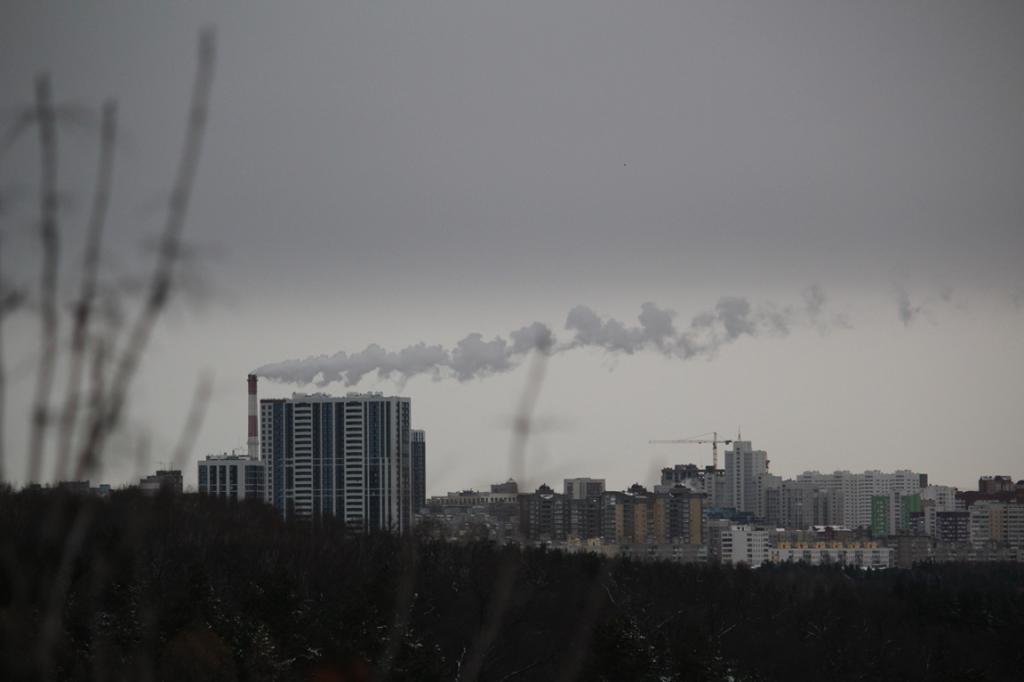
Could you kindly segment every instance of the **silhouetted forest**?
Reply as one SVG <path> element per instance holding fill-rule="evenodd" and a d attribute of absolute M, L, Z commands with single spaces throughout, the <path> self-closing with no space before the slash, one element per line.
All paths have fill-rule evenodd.
<path fill-rule="evenodd" d="M 45 490 L 0 493 L 0 641 L 3 679 L 315 680 L 434 679 L 745 680 L 1019 679 L 1024 666 L 1024 567 L 1017 565 L 929 565 L 910 570 L 865 571 L 795 565 L 754 569 L 648 563 L 495 546 L 482 541 L 463 545 L 412 537 L 350 535 L 340 523 L 287 524 L 261 503 L 229 503 L 192 495 L 149 498 L 129 489 L 104 500 Z"/>

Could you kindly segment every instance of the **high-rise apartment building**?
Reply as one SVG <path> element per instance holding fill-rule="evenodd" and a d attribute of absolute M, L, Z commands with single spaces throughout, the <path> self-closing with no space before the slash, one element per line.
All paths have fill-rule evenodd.
<path fill-rule="evenodd" d="M 754 517 L 762 521 L 775 520 L 781 516 L 781 490 L 783 482 L 782 477 L 766 472 L 757 475 L 754 480 Z"/>
<path fill-rule="evenodd" d="M 890 496 L 886 495 L 876 495 L 871 497 L 871 519 L 870 528 L 873 537 L 883 537 L 895 532 L 891 523 L 892 515 L 892 500 Z"/>
<path fill-rule="evenodd" d="M 600 497 L 604 512 L 601 520 L 604 542 L 620 544 L 645 544 L 660 545 L 667 544 L 696 545 L 704 543 L 703 512 L 704 495 L 679 484 L 665 492 L 650 493 L 640 485 L 634 485 L 624 492 L 612 491 L 606 492 Z"/>
<path fill-rule="evenodd" d="M 654 496 L 639 484 L 635 484 L 625 491 L 608 491 L 602 497 L 603 510 L 602 529 L 604 541 L 609 543 L 626 544 L 653 541 L 654 517 Z"/>
<path fill-rule="evenodd" d="M 267 500 L 287 518 L 315 518 L 333 514 L 359 530 L 392 530 L 402 532 L 411 529 L 413 508 L 413 478 L 411 456 L 410 399 L 373 393 L 351 393 L 341 398 L 322 394 L 294 394 L 291 399 L 265 399 L 260 402 L 260 455 L 267 464 Z"/>
<path fill-rule="evenodd" d="M 785 528 L 798 529 L 805 529 L 815 526 L 826 526 L 839 525 L 832 519 L 832 494 L 827 490 L 819 488 L 812 484 L 791 480 L 784 480 L 779 489 L 779 517 L 776 519 L 768 515 L 765 520 Z"/>
<path fill-rule="evenodd" d="M 752 450 L 751 441 L 735 440 L 732 449 L 725 452 L 725 481 L 726 485 L 725 498 L 725 506 L 733 508 L 740 512 L 758 513 L 758 476 L 767 473 L 768 469 L 767 453 L 762 450 Z"/>
<path fill-rule="evenodd" d="M 655 496 L 654 505 L 654 531 L 655 541 L 659 543 L 673 543 L 689 545 L 699 545 L 704 543 L 703 524 L 703 503 L 706 496 L 694 492 L 683 486 L 677 486 L 667 493 Z"/>
<path fill-rule="evenodd" d="M 425 432 L 421 430 L 411 430 L 411 455 L 412 505 L 413 513 L 419 513 L 426 504 L 426 447 Z"/>
<path fill-rule="evenodd" d="M 581 499 L 576 499 L 566 496 L 567 512 L 566 533 L 567 537 L 585 540 L 602 537 L 604 516 L 603 493 Z"/>
<path fill-rule="evenodd" d="M 999 546 L 1006 546 L 1018 549 L 1024 548 L 1024 505 L 997 501 L 983 500 L 972 505 L 969 510 L 969 530 L 970 542 L 976 546 L 994 545 Z"/>
<path fill-rule="evenodd" d="M 518 499 L 520 506 L 520 530 L 524 536 L 531 540 L 552 541 L 558 542 L 566 540 L 566 514 L 567 508 L 565 496 L 554 492 L 548 485 L 542 484 L 534 493 L 519 495 Z"/>

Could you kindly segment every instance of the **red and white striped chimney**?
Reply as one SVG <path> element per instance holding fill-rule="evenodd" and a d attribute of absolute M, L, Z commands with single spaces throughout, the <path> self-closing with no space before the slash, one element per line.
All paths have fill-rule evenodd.
<path fill-rule="evenodd" d="M 257 402 L 257 376 L 254 374 L 249 374 L 247 378 L 248 382 L 248 456 L 252 459 L 259 459 L 258 419 Z"/>

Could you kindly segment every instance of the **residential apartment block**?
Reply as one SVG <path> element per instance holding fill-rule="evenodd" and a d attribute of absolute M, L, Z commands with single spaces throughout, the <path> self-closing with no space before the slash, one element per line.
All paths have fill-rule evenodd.
<path fill-rule="evenodd" d="M 351 393 L 343 397 L 297 393 L 290 399 L 265 399 L 260 402 L 260 452 L 267 465 L 267 494 L 269 502 L 287 518 L 316 518 L 329 515 L 340 517 L 355 529 L 407 531 L 412 527 L 413 497 L 412 442 L 410 424 L 411 402 L 409 398 L 383 395 L 379 393 Z"/>

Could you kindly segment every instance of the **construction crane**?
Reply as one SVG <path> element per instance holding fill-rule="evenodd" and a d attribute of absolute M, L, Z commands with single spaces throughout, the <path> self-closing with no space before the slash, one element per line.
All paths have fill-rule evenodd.
<path fill-rule="evenodd" d="M 718 470 L 718 443 L 727 445 L 733 442 L 731 439 L 719 440 L 717 436 L 717 432 L 710 432 L 686 439 L 656 440 L 650 440 L 648 444 L 706 444 L 710 443 L 712 445 L 713 461 L 713 469 Z M 711 439 L 703 438 L 710 435 Z"/>

